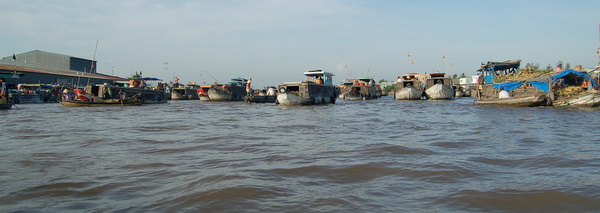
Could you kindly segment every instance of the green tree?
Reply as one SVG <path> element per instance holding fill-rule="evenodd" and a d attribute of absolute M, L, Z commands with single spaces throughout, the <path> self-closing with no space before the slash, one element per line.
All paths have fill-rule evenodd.
<path fill-rule="evenodd" d="M 395 91 L 396 89 L 396 84 L 393 84 L 389 85 L 383 88 L 382 90 L 384 93 L 388 93 L 392 91 Z"/>

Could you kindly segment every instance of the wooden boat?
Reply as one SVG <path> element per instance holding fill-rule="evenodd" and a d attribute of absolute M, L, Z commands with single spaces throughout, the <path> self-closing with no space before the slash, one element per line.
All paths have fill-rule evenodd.
<path fill-rule="evenodd" d="M 61 104 L 68 107 L 95 107 L 116 106 L 141 106 L 144 102 L 140 100 L 136 101 L 124 101 L 122 102 L 117 100 L 111 101 L 92 101 L 72 100 L 70 101 L 64 100 L 59 102 L 61 103 Z"/>
<path fill-rule="evenodd" d="M 246 94 L 245 86 L 248 79 L 240 78 L 234 78 L 229 82 L 225 84 L 220 84 L 216 83 L 211 86 L 207 93 L 211 101 L 244 101 Z"/>
<path fill-rule="evenodd" d="M 135 84 L 133 84 L 127 87 L 116 86 L 108 85 L 104 85 L 108 91 L 109 96 L 108 99 L 119 99 L 119 91 L 123 90 L 125 94 L 125 99 L 130 98 L 134 96 L 141 96 L 140 99 L 146 104 L 156 104 L 167 103 L 169 97 L 166 92 L 167 88 L 164 83 L 161 83 L 161 79 L 149 77 L 137 77 L 129 80 Z M 86 90 L 87 93 L 94 93 L 95 89 L 88 91 Z M 98 87 L 98 91 L 102 91 L 103 87 Z"/>
<path fill-rule="evenodd" d="M 210 99 L 210 97 L 208 95 L 208 91 L 210 90 L 211 86 L 209 85 L 202 85 L 204 86 L 200 86 L 200 87 L 197 91 L 198 96 L 201 101 L 209 101 Z"/>
<path fill-rule="evenodd" d="M 8 90 L 11 94 L 11 102 L 17 104 L 28 104 L 51 103 L 56 103 L 56 97 L 54 91 L 59 90 L 54 88 L 52 85 L 40 84 L 18 84 L 16 90 Z"/>
<path fill-rule="evenodd" d="M 561 98 L 554 101 L 553 102 L 553 106 L 563 106 L 570 105 L 568 106 L 587 107 L 596 107 L 600 106 L 600 94 L 596 92 L 594 93 L 585 93 L 578 95 L 574 97 L 565 98 Z"/>
<path fill-rule="evenodd" d="M 195 84 L 196 83 L 192 82 L 186 85 L 178 84 L 172 88 L 171 93 L 171 99 L 174 100 L 198 100 L 199 98 L 197 90 L 200 89 L 200 86 Z"/>
<path fill-rule="evenodd" d="M 426 88 L 425 92 L 428 99 L 434 100 L 447 99 L 451 99 L 455 97 L 455 92 L 452 86 L 452 78 L 446 77 L 444 73 L 431 73 L 426 81 Z"/>
<path fill-rule="evenodd" d="M 245 99 L 247 103 L 275 103 L 277 98 L 275 92 L 272 92 L 272 94 L 268 94 L 269 87 L 264 89 L 260 89 L 256 94 L 252 91 L 250 94 L 246 95 Z"/>
<path fill-rule="evenodd" d="M 551 74 L 552 86 L 550 93 L 555 96 L 552 102 L 552 106 L 562 106 L 591 107 L 596 107 L 600 106 L 600 92 L 593 88 L 597 87 L 596 83 L 589 74 L 569 69 L 559 73 Z"/>
<path fill-rule="evenodd" d="M 277 99 L 277 96 L 258 95 L 253 95 L 255 96 L 246 96 L 245 98 L 246 102 L 251 103 L 275 103 Z"/>
<path fill-rule="evenodd" d="M 72 92 L 67 89 L 62 93 L 62 100 L 59 102 L 66 101 L 93 102 L 100 103 L 96 105 L 103 105 L 103 102 L 110 102 L 105 105 L 110 105 L 115 104 L 112 102 L 121 102 L 117 100 L 124 100 L 127 102 L 132 102 L 133 105 L 138 104 L 135 102 L 140 102 L 146 104 L 167 103 L 166 92 L 161 88 L 156 89 L 144 87 L 124 87 L 105 84 L 101 84 L 99 85 L 89 85 L 82 89 L 76 89 Z M 65 103 L 73 105 L 79 102 L 75 102 L 73 103 Z M 82 103 L 82 105 L 88 105 L 92 103 Z"/>
<path fill-rule="evenodd" d="M 380 98 L 382 93 L 378 91 L 378 88 L 373 78 L 365 77 L 365 78 L 353 79 L 346 79 L 342 85 L 340 86 L 341 90 L 341 97 L 345 100 L 368 100 Z"/>
<path fill-rule="evenodd" d="M 516 77 L 519 70 L 521 60 L 511 60 L 513 61 L 495 62 L 489 62 L 486 64 L 482 64 L 482 68 L 477 72 L 481 72 L 475 91 L 475 104 L 482 105 L 499 105 L 521 107 L 525 107 L 544 106 L 548 105 L 549 96 L 547 92 L 535 86 L 538 83 L 530 83 L 528 82 L 538 82 L 532 79 L 519 79 L 519 81 L 502 81 L 494 82 L 494 76 L 501 75 L 502 79 L 510 79 Z M 511 94 L 509 98 L 499 98 L 499 93 L 504 90 Z"/>
<path fill-rule="evenodd" d="M 410 73 L 404 76 L 400 76 L 398 81 L 396 81 L 396 89 L 394 93 L 394 98 L 397 100 L 420 100 L 425 96 L 424 91 L 424 86 L 420 80 L 418 80 L 418 73 Z"/>
<path fill-rule="evenodd" d="M 14 103 L 9 103 L 6 99 L 2 98 L 0 98 L 0 110 L 7 110 L 12 108 L 13 104 Z"/>
<path fill-rule="evenodd" d="M 11 103 L 0 103 L 0 110 L 6 110 L 11 109 L 13 104 Z"/>
<path fill-rule="evenodd" d="M 536 95 L 521 97 L 497 98 L 490 98 L 478 100 L 475 100 L 475 103 L 479 105 L 501 105 L 517 107 L 528 107 L 541 106 L 546 105 L 546 95 L 544 94 L 540 94 Z"/>
<path fill-rule="evenodd" d="M 278 85 L 277 104 L 284 106 L 297 105 L 313 105 L 320 104 L 335 103 L 337 96 L 339 95 L 335 87 L 332 83 L 332 78 L 334 74 L 320 70 L 313 70 L 303 73 L 307 78 L 307 80 L 299 82 L 285 82 Z"/>

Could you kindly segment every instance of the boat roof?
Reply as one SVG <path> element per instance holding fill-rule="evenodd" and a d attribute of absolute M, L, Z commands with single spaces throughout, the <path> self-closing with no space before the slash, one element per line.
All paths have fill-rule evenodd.
<path fill-rule="evenodd" d="M 230 80 L 235 81 L 244 81 L 245 82 L 249 80 L 244 78 L 239 77 L 237 78 L 233 78 Z"/>
<path fill-rule="evenodd" d="M 162 79 L 155 78 L 151 77 L 135 77 L 137 78 L 133 78 L 139 80 L 154 81 L 162 81 Z"/>
<path fill-rule="evenodd" d="M 312 70 L 310 71 L 304 72 L 304 75 L 309 76 L 334 76 L 334 74 L 329 72 L 325 72 L 321 70 Z"/>
<path fill-rule="evenodd" d="M 489 62 L 488 60 L 487 64 L 482 64 L 480 69 L 476 71 L 490 70 L 490 69 L 494 71 L 499 70 L 518 69 L 520 65 L 521 60 L 506 60 L 508 61 L 500 62 Z"/>
<path fill-rule="evenodd" d="M 445 73 L 431 73 L 429 74 L 431 78 L 435 77 L 445 77 Z"/>

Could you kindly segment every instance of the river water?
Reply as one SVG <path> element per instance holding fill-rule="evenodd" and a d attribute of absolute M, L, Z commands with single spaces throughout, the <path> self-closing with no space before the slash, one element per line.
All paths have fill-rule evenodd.
<path fill-rule="evenodd" d="M 378 100 L 353 102 L 340 100 L 336 104 L 322 106 L 282 107 L 271 104 L 250 104 L 239 102 L 172 101 L 166 104 L 125 107 L 83 108 L 69 108 L 59 104 L 19 105 L 17 109 L 1 111 L 0 184 L 0 212 L 7 212 L 583 212 L 599 212 L 600 205 L 600 109 L 586 109 L 540 107 L 536 108 L 516 108 L 473 105 L 472 97 L 446 101 L 396 101 L 389 96 Z"/>

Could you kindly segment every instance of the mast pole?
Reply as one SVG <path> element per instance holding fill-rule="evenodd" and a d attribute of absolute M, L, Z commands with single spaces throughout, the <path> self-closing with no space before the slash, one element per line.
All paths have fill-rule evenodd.
<path fill-rule="evenodd" d="M 94 71 L 96 58 L 96 53 L 98 45 L 98 41 L 97 39 L 94 52 L 93 56 L 93 60 L 92 60 L 90 72 L 88 76 L 88 80 L 87 85 L 90 85 L 90 80 L 93 69 Z"/>

